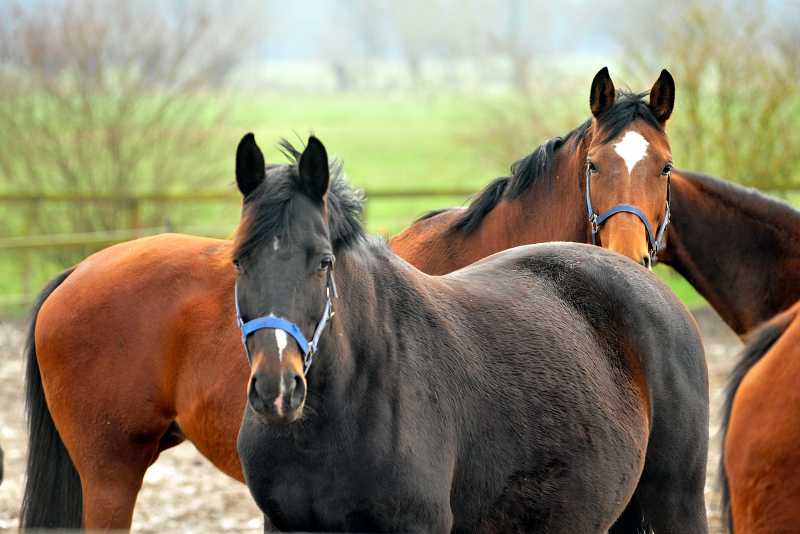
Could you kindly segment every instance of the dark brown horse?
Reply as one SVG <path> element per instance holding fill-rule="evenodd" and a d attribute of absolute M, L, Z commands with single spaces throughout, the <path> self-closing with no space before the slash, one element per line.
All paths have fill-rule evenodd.
<path fill-rule="evenodd" d="M 240 417 L 246 402 L 243 388 L 249 372 L 237 334 L 232 292 L 235 274 L 229 264 L 230 242 L 170 234 L 128 242 L 103 250 L 58 277 L 45 287 L 33 308 L 27 346 L 27 399 L 31 424 L 28 474 L 21 518 L 22 527 L 76 527 L 129 528 L 136 498 L 145 472 L 162 451 L 187 439 L 220 470 L 243 482 L 236 442 Z M 399 255 L 427 273 L 447 273 L 504 248 L 541 241 L 564 240 L 591 242 L 591 227 L 586 209 L 587 171 L 592 172 L 589 191 L 594 211 L 601 214 L 621 203 L 638 207 L 654 229 L 664 225 L 671 159 L 664 126 L 673 106 L 675 84 L 665 70 L 653 87 L 648 102 L 639 95 L 616 92 L 605 68 L 592 82 L 590 105 L 593 117 L 565 137 L 550 140 L 514 166 L 512 176 L 494 181 L 465 209 L 452 210 L 424 219 L 389 242 Z M 623 211 L 599 226 L 598 242 L 647 265 L 652 244 L 640 216 Z"/>
<path fill-rule="evenodd" d="M 339 174 L 329 175 L 328 157 L 322 144 L 313 136 L 294 165 L 266 167 L 252 135 L 246 135 L 237 150 L 237 183 L 245 199 L 231 257 L 237 270 L 236 307 L 248 356 L 252 357 L 247 407 L 238 442 L 247 485 L 263 512 L 279 530 L 319 532 L 494 532 L 606 533 L 634 494 L 656 532 L 708 532 L 704 502 L 708 389 L 704 353 L 695 321 L 675 295 L 656 277 L 617 254 L 593 246 L 568 243 L 534 245 L 510 249 L 443 277 L 426 275 L 394 255 L 382 240 L 366 238 L 357 218 L 359 200 Z"/>

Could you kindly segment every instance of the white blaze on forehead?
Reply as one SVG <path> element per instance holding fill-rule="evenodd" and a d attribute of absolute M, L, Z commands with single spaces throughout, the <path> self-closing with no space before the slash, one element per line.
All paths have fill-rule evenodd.
<path fill-rule="evenodd" d="M 636 164 L 644 158 L 647 152 L 648 143 L 641 134 L 633 131 L 628 131 L 623 137 L 621 141 L 614 147 L 617 153 L 622 157 L 626 164 L 630 174 Z"/>
<path fill-rule="evenodd" d="M 273 244 L 273 248 L 275 251 L 279 250 L 279 241 L 278 237 L 275 237 L 274 240 Z"/>
<path fill-rule="evenodd" d="M 287 345 L 287 334 L 282 330 L 275 329 L 275 332 L 277 345 L 279 350 L 279 356 L 281 362 L 283 358 L 283 352 Z"/>

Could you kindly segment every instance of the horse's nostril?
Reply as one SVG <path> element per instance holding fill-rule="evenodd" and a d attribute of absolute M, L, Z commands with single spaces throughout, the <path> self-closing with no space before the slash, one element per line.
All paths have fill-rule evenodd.
<path fill-rule="evenodd" d="M 257 411 L 264 411 L 265 405 L 262 394 L 259 391 L 258 386 L 259 384 L 257 378 L 253 376 L 250 382 L 250 386 L 248 390 L 248 400 L 252 408 Z"/>
<path fill-rule="evenodd" d="M 302 404 L 304 400 L 305 396 L 305 386 L 302 377 L 297 373 L 295 373 L 293 386 L 290 397 L 290 404 L 293 409 L 298 409 Z"/>
<path fill-rule="evenodd" d="M 648 269 L 651 269 L 651 259 L 649 255 L 645 255 L 640 262 L 641 265 Z"/>

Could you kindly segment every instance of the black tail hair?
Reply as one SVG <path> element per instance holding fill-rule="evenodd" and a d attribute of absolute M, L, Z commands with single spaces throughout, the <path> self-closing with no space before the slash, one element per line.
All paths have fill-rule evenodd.
<path fill-rule="evenodd" d="M 480 224 L 485 216 L 497 205 L 511 180 L 511 177 L 499 177 L 494 180 L 483 189 L 472 201 L 469 207 L 448 227 L 447 232 L 453 232 L 462 231 L 469 233 L 476 229 Z"/>
<path fill-rule="evenodd" d="M 730 501 L 731 497 L 725 465 L 725 459 L 724 452 L 733 401 L 739 387 L 747 372 L 767 353 L 788 327 L 797 314 L 794 310 L 788 310 L 772 319 L 758 328 L 748 338 L 747 344 L 741 354 L 739 361 L 731 373 L 725 392 L 725 399 L 722 409 L 721 435 L 722 453 L 720 458 L 718 482 L 721 493 L 721 502 L 723 526 L 729 532 L 733 532 L 732 510 Z"/>
<path fill-rule="evenodd" d="M 608 534 L 652 534 L 652 530 L 644 515 L 640 505 L 634 496 L 620 516 L 608 531 Z"/>
<path fill-rule="evenodd" d="M 45 399 L 35 346 L 35 327 L 39 311 L 48 297 L 74 271 L 73 267 L 53 278 L 39 294 L 31 310 L 25 350 L 26 362 L 25 392 L 27 417 L 29 429 L 29 443 L 26 479 L 20 515 L 20 529 L 80 528 L 82 523 L 82 489 L 79 475 L 55 426 Z"/>

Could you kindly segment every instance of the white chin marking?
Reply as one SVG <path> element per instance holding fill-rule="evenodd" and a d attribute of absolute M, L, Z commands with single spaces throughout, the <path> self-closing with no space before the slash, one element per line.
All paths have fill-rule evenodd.
<path fill-rule="evenodd" d="M 282 330 L 275 330 L 276 340 L 279 351 L 279 358 L 281 362 L 283 358 L 283 352 L 287 345 L 287 334 Z"/>
<path fill-rule="evenodd" d="M 619 143 L 614 146 L 615 149 L 619 156 L 621 156 L 625 162 L 630 174 L 637 163 L 643 159 L 647 152 L 648 143 L 641 134 L 628 130 Z"/>

